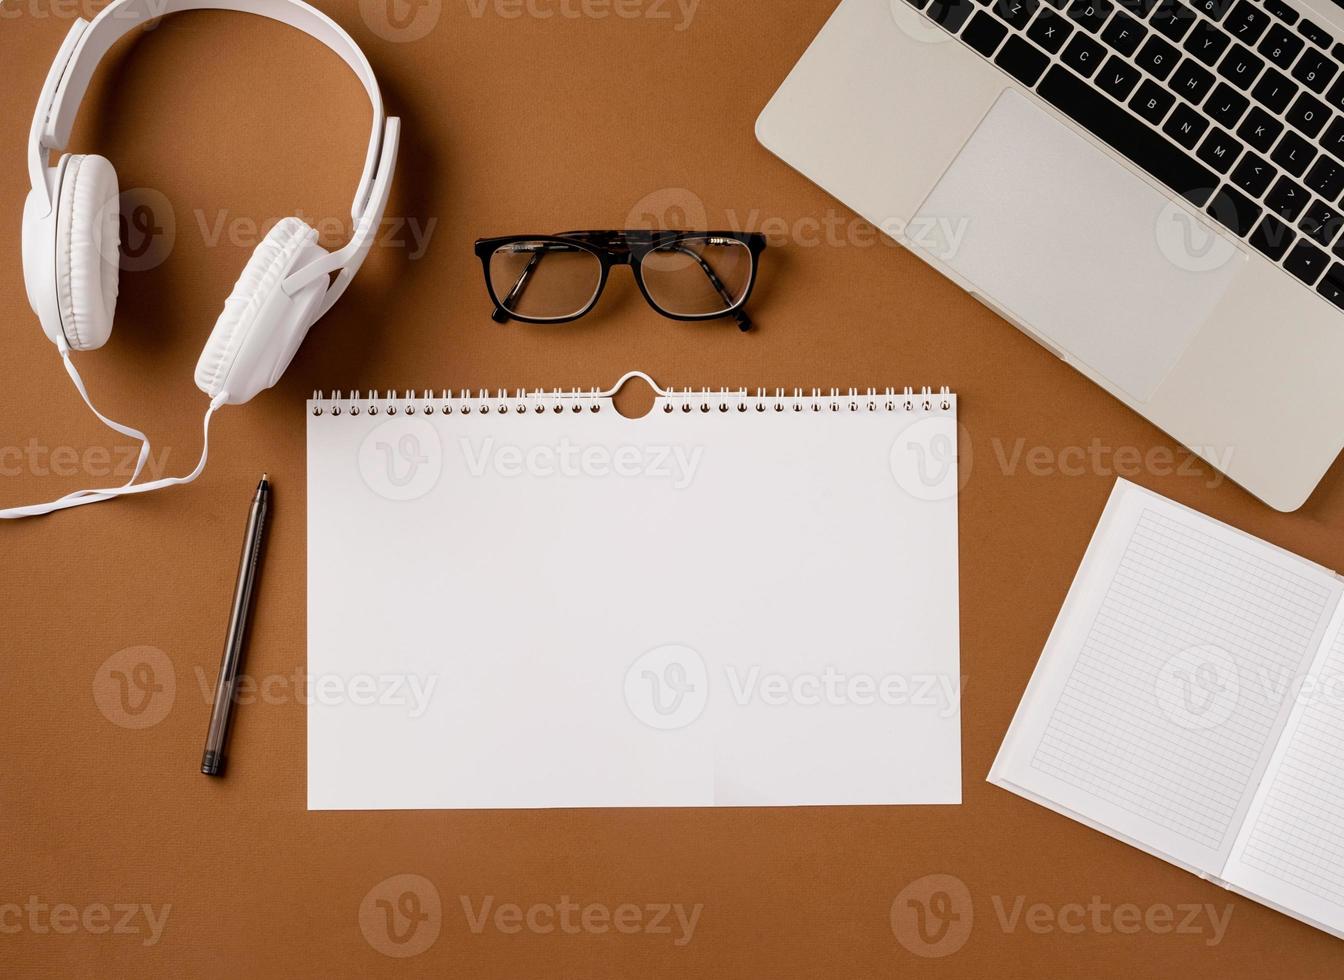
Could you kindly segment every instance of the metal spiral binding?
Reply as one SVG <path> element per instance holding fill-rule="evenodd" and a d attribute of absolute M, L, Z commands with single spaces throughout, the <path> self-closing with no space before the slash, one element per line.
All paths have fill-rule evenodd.
<path fill-rule="evenodd" d="M 671 389 L 658 395 L 663 414 L 704 415 L 716 414 L 751 415 L 795 413 L 898 413 L 951 411 L 954 404 L 950 389 L 944 385 L 936 391 L 927 385 L 916 392 L 915 388 L 819 389 L 754 389 Z M 366 414 L 370 416 L 496 415 L 556 415 L 600 412 L 608 395 L 596 389 L 515 390 L 441 391 L 437 396 L 427 389 L 417 397 L 415 392 L 368 391 L 363 397 L 356 391 L 313 392 L 312 414 L 317 417 Z"/>
<path fill-rule="evenodd" d="M 706 414 L 826 413 L 932 412 L 952 410 L 953 397 L 949 388 L 943 385 L 936 393 L 929 387 L 923 387 L 917 392 L 908 386 L 899 392 L 893 388 L 809 389 L 795 388 L 789 393 L 784 388 L 746 390 L 672 389 L 661 399 L 663 413 Z"/>

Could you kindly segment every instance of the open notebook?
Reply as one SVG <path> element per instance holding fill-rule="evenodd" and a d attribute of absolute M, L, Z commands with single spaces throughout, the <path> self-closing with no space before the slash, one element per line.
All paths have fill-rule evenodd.
<path fill-rule="evenodd" d="M 316 691 L 308 709 L 308 800 L 310 809 L 956 803 L 961 799 L 957 567 L 956 401 L 951 392 L 661 392 L 646 418 L 624 418 L 606 393 L 516 393 L 316 398 L 308 404 L 308 663 Z"/>
<path fill-rule="evenodd" d="M 1333 934 L 1344 937 L 1344 609 L 1341 580 L 1330 571 L 1122 480 L 1118 481 L 992 771 L 990 781 Z"/>

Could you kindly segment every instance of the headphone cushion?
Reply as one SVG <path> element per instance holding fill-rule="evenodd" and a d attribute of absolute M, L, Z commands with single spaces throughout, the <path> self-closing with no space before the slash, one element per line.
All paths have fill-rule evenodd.
<path fill-rule="evenodd" d="M 289 217 L 276 224 L 254 251 L 229 297 L 203 350 L 196 369 L 195 380 L 201 390 L 212 397 L 227 391 L 246 400 L 251 389 L 267 387 L 270 379 L 238 379 L 239 385 L 230 384 L 230 374 L 240 362 L 240 352 L 256 346 L 251 335 L 259 330 L 300 330 L 302 325 L 272 322 L 277 306 L 282 311 L 294 308 L 273 302 L 281 284 L 302 252 L 307 257 L 315 250 L 316 232 L 301 219 Z"/>
<path fill-rule="evenodd" d="M 55 257 L 56 291 L 62 329 L 71 348 L 82 351 L 100 348 L 111 335 L 119 286 L 119 186 L 115 169 L 106 158 L 95 155 L 71 155 L 61 182 L 58 208 Z"/>

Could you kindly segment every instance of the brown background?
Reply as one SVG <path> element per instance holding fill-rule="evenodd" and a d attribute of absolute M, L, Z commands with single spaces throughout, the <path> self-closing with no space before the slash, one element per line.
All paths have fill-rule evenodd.
<path fill-rule="evenodd" d="M 1137 481 L 1333 568 L 1344 567 L 1344 484 L 1337 466 L 1300 513 L 1279 516 L 1201 464 L 1167 473 L 1163 436 L 771 157 L 752 138 L 753 119 L 831 11 L 835 0 L 702 0 L 685 30 L 675 4 L 624 8 L 670 17 L 507 16 L 516 6 L 460 0 L 397 7 L 425 37 L 399 40 L 385 0 L 324 4 L 363 44 L 406 131 L 390 214 L 433 229 L 427 254 L 384 244 L 338 309 L 318 327 L 277 389 L 216 421 L 216 454 L 202 480 L 187 488 L 1 527 L 0 806 L 7 837 L 0 863 L 0 902 L 171 904 L 162 941 L 145 947 L 142 936 L 0 932 L 0 971 L 40 975 L 413 974 L 466 977 L 1045 975 L 1086 971 L 1096 977 L 1338 976 L 1344 945 L 983 782 L 1119 467 Z M 316 388 L 604 385 L 635 366 L 670 386 L 951 384 L 960 394 L 970 477 L 961 500 L 965 803 L 962 807 L 308 814 L 305 810 L 305 708 L 292 690 L 239 712 L 230 779 L 211 782 L 196 773 L 248 495 L 263 468 L 275 479 L 276 509 L 248 668 L 254 678 L 289 678 L 305 666 L 304 395 Z M 105 412 L 148 429 L 171 474 L 188 470 L 198 454 L 200 395 L 190 378 L 197 354 L 250 250 L 249 228 L 301 210 L 310 221 L 343 216 L 362 156 L 368 118 L 357 83 L 317 44 L 255 19 L 206 12 L 175 17 L 119 50 L 100 73 L 71 148 L 110 157 L 133 201 L 167 201 L 176 235 L 151 241 L 151 268 L 125 272 L 114 340 L 78 361 Z M 564 330 L 492 325 L 471 244 L 480 235 L 619 226 L 651 219 L 770 232 L 752 336 L 724 324 L 686 327 L 656 318 L 619 274 L 597 315 Z M 0 145 L 9 164 L 0 178 L 0 306 L 4 311 L 3 504 L 50 498 L 99 478 L 82 471 L 53 476 L 29 448 L 118 446 L 81 406 L 23 298 L 18 227 L 27 181 L 23 155 L 33 104 L 75 6 L 8 0 L 0 28 Z M 459 903 L 479 902 L 704 903 L 693 941 L 679 948 L 668 935 L 472 933 Z M 1001 927 L 995 905 L 1088 903 L 1094 895 L 1113 905 L 1234 904 L 1226 937 L 1088 932 L 1077 936 Z M 905 885 L 933 873 L 959 877 L 974 903 L 974 931 L 959 953 L 918 960 L 895 939 L 888 911 Z M 443 900 L 442 931 L 429 951 L 406 961 L 386 957 L 360 931 L 359 904 L 381 881 L 403 872 L 428 878 Z M 125 728 L 100 711 L 109 657 L 132 646 L 162 650 L 177 687 L 170 711 L 150 728 Z M 540 0 L 538 10 L 602 10 L 578 0 Z M 1110 451 L 1074 469 L 1093 440 Z M 560 740 L 536 751 L 580 751 Z"/>

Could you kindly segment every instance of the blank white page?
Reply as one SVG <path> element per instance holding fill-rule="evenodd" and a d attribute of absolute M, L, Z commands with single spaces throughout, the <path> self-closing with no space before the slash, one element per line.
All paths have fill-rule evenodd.
<path fill-rule="evenodd" d="M 1225 872 L 1227 882 L 1238 890 L 1344 938 L 1344 606 L 1340 605 L 1320 655 L 1306 674 L 1278 679 L 1294 702 L 1294 710 Z"/>
<path fill-rule="evenodd" d="M 798 401 L 715 395 L 661 398 L 645 419 L 625 419 L 606 398 L 583 400 L 476 400 L 432 413 L 331 416 L 332 402 L 309 403 L 309 666 L 317 690 L 308 712 L 309 805 L 312 809 L 959 803 L 960 750 L 955 399 L 889 403 L 883 396 Z"/>
<path fill-rule="evenodd" d="M 1204 875 L 1219 876 L 1287 717 L 1289 702 L 1269 680 L 1302 673 L 1313 657 L 1341 591 L 1335 576 L 1311 563 L 1122 480 L 1116 486 L 993 769 L 991 780 Z"/>

